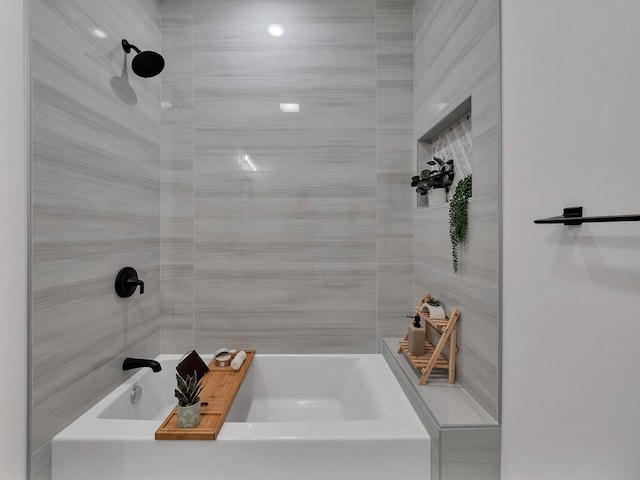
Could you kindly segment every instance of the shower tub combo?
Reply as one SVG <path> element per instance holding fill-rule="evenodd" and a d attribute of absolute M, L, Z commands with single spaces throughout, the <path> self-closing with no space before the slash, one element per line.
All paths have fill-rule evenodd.
<path fill-rule="evenodd" d="M 156 359 L 163 365 L 160 374 L 144 369 L 131 377 L 54 438 L 52 442 L 53 480 L 174 480 L 178 478 L 257 478 L 286 480 L 345 479 L 349 478 L 426 480 L 430 470 L 430 438 L 381 355 L 256 355 L 216 441 L 154 441 L 155 431 L 175 405 L 173 394 L 175 366 L 180 355 L 161 355 Z M 135 403 L 131 401 L 133 388 L 143 396 Z"/>

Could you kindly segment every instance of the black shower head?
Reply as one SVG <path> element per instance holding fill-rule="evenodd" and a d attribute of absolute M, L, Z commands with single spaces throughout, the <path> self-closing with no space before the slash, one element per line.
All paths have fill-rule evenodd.
<path fill-rule="evenodd" d="M 146 78 L 152 77 L 158 75 L 163 69 L 165 65 L 163 57 L 158 53 L 151 51 L 146 51 L 142 52 L 135 46 L 131 44 L 125 39 L 122 40 L 122 46 L 126 53 L 129 53 L 133 48 L 137 53 L 132 62 L 132 71 L 139 76 Z"/>
<path fill-rule="evenodd" d="M 139 76 L 146 78 L 156 76 L 163 70 L 165 63 L 163 57 L 158 53 L 151 51 L 144 51 L 135 56 L 132 62 L 132 70 Z"/>

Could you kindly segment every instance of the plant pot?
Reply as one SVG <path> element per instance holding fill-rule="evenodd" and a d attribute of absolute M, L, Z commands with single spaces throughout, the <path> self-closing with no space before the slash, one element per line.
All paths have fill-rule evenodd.
<path fill-rule="evenodd" d="M 177 412 L 178 428 L 192 428 L 196 426 L 200 423 L 201 413 L 201 403 L 199 402 L 193 405 L 185 407 L 177 406 Z"/>
<path fill-rule="evenodd" d="M 446 188 L 434 188 L 429 190 L 427 195 L 428 199 L 428 206 L 431 207 L 445 204 L 447 201 L 447 195 Z"/>

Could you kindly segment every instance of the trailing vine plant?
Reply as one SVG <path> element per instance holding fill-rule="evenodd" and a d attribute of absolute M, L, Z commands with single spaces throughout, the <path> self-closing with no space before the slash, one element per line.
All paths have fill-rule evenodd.
<path fill-rule="evenodd" d="M 457 185 L 455 191 L 450 199 L 449 210 L 449 230 L 452 248 L 453 271 L 457 273 L 458 267 L 458 246 L 465 242 L 467 233 L 468 223 L 468 199 L 472 193 L 472 175 L 470 174 L 460 181 Z"/>

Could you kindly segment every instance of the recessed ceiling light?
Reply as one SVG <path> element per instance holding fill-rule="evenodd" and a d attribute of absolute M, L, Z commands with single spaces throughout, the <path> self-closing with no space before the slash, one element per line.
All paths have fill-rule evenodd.
<path fill-rule="evenodd" d="M 252 159 L 250 155 L 246 154 L 242 154 L 244 155 L 240 155 L 238 160 L 241 168 L 244 172 L 245 171 L 257 172 L 257 168 Z"/>
<path fill-rule="evenodd" d="M 283 26 L 279 24 L 270 24 L 267 28 L 268 33 L 273 36 L 275 37 L 279 37 L 283 35 L 285 30 Z"/>
<path fill-rule="evenodd" d="M 281 112 L 288 113 L 297 113 L 300 111 L 300 107 L 298 103 L 280 103 L 280 108 Z"/>
<path fill-rule="evenodd" d="M 106 38 L 107 36 L 107 35 L 103 30 L 96 28 L 94 28 L 89 31 L 93 34 L 93 35 L 99 38 Z"/>

